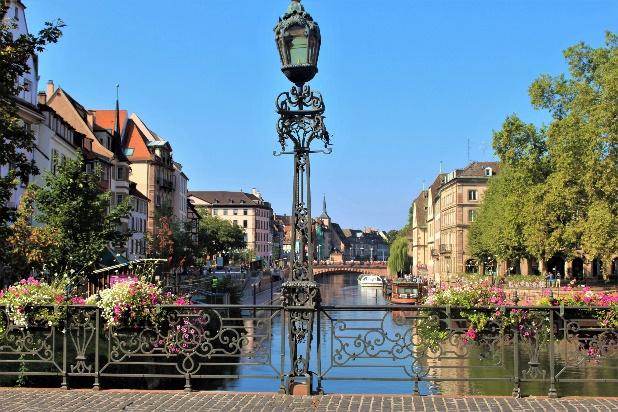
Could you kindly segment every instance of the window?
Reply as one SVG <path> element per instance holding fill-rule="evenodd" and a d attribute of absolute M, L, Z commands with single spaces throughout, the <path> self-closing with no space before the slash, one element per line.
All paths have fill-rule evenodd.
<path fill-rule="evenodd" d="M 476 201 L 477 199 L 477 191 L 475 190 L 469 190 L 468 193 L 468 200 L 471 201 Z"/>
<path fill-rule="evenodd" d="M 468 213 L 468 221 L 470 222 L 474 222 L 476 219 L 476 210 L 469 210 Z"/>
<path fill-rule="evenodd" d="M 57 172 L 58 160 L 58 152 L 56 149 L 52 149 L 51 164 L 51 171 L 54 176 Z"/>
<path fill-rule="evenodd" d="M 247 220 L 243 220 L 243 227 L 246 228 L 248 227 L 248 222 Z"/>
<path fill-rule="evenodd" d="M 485 176 L 487 176 L 488 177 L 493 175 L 493 172 L 491 167 L 486 167 L 485 170 Z"/>
<path fill-rule="evenodd" d="M 108 167 L 104 166 L 101 169 L 101 180 L 104 181 L 108 181 L 109 179 L 109 171 Z"/>
<path fill-rule="evenodd" d="M 159 194 L 158 196 L 157 194 L 156 199 L 155 205 L 158 207 L 162 206 L 161 205 L 161 198 Z"/>
<path fill-rule="evenodd" d="M 233 209 L 233 215 L 238 215 L 238 209 Z"/>
<path fill-rule="evenodd" d="M 243 209 L 243 215 L 246 215 L 244 216 L 248 215 L 248 210 L 247 209 Z"/>
<path fill-rule="evenodd" d="M 125 178 L 124 168 L 122 167 L 118 167 L 117 170 L 117 180 L 124 180 Z"/>
<path fill-rule="evenodd" d="M 18 21 L 19 21 L 19 11 L 18 7 L 15 7 L 14 10 L 14 19 Z"/>
<path fill-rule="evenodd" d="M 118 204 L 122 203 L 124 197 L 123 194 L 117 194 L 116 197 L 116 201 L 117 203 L 115 204 L 120 205 Z"/>
<path fill-rule="evenodd" d="M 85 165 L 86 169 L 86 173 L 93 173 L 94 171 L 94 165 L 92 163 L 88 163 Z"/>
<path fill-rule="evenodd" d="M 227 215 L 228 214 L 228 210 L 227 209 L 223 209 L 223 215 Z"/>

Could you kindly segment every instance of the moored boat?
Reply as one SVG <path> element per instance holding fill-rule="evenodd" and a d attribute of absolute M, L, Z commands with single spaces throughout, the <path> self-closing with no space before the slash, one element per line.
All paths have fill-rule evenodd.
<path fill-rule="evenodd" d="M 360 286 L 367 287 L 382 287 L 383 285 L 383 280 L 381 276 L 375 275 L 367 274 L 369 275 L 362 275 L 358 277 L 358 282 Z"/>
<path fill-rule="evenodd" d="M 411 278 L 409 279 L 394 279 L 391 284 L 390 296 L 390 300 L 392 303 L 407 304 L 420 304 L 422 299 L 426 295 L 427 284 L 422 278 Z"/>

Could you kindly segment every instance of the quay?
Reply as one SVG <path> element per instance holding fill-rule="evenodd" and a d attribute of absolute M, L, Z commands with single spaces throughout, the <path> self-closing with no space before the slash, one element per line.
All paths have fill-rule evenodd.
<path fill-rule="evenodd" d="M 390 411 L 508 411 L 618 411 L 618 398 L 570 398 L 550 399 L 543 397 L 530 397 L 517 399 L 510 397 L 484 397 L 466 396 L 462 397 L 394 395 L 344 395 L 296 396 L 268 393 L 199 392 L 163 391 L 107 390 L 103 391 L 81 390 L 2 388 L 0 392 L 0 409 L 4 411 L 43 411 L 47 412 L 64 411 L 210 411 L 223 411 L 227 412 L 246 411 L 281 412 L 285 411 L 300 412 L 311 411 L 324 412 L 365 411 L 385 412 Z"/>

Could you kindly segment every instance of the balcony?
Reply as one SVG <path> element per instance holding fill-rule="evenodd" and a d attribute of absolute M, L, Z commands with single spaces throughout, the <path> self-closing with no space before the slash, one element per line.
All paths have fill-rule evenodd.
<path fill-rule="evenodd" d="M 157 184 L 161 187 L 166 189 L 173 190 L 175 189 L 175 185 L 173 181 L 159 177 L 157 177 L 156 180 Z"/>
<path fill-rule="evenodd" d="M 452 249 L 452 245 L 448 244 L 440 244 L 439 249 L 440 253 L 442 254 L 447 253 L 451 253 Z"/>

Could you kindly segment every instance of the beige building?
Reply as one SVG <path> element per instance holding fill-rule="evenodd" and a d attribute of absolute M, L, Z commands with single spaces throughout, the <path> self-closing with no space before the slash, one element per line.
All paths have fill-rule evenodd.
<path fill-rule="evenodd" d="M 147 219 L 147 231 L 153 234 L 155 226 L 155 217 L 160 213 L 166 213 L 171 211 L 174 216 L 179 217 L 180 210 L 175 210 L 179 204 L 175 200 L 176 185 L 174 180 L 177 170 L 172 158 L 172 149 L 169 143 L 150 130 L 136 114 L 132 114 L 128 119 L 124 135 L 123 147 L 127 156 L 131 163 L 131 181 L 136 182 L 136 188 L 150 200 Z M 186 208 L 184 214 L 186 218 Z"/>
<path fill-rule="evenodd" d="M 489 179 L 499 171 L 499 162 L 473 162 L 465 168 L 439 174 L 431 186 L 420 193 L 413 203 L 412 224 L 409 235 L 409 249 L 416 273 L 425 273 L 436 281 L 447 281 L 453 274 L 478 270 L 478 263 L 466 253 L 469 226 L 475 219 Z"/>
<path fill-rule="evenodd" d="M 253 188 L 252 193 L 220 191 L 189 191 L 189 201 L 199 210 L 206 210 L 201 216 L 208 215 L 215 216 L 221 219 L 229 221 L 243 228 L 248 249 L 253 250 L 258 259 L 271 263 L 272 259 L 272 248 L 273 244 L 272 233 L 273 212 L 270 203 L 266 202 L 258 191 Z"/>

